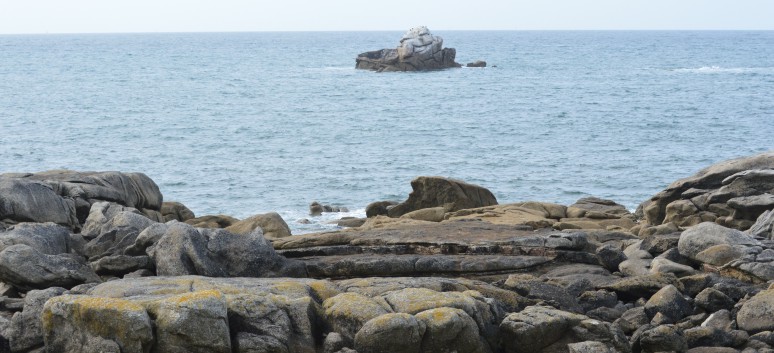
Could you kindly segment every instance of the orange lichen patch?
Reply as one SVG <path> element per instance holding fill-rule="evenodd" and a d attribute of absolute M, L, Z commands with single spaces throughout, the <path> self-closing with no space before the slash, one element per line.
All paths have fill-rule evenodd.
<path fill-rule="evenodd" d="M 309 288 L 306 284 L 292 281 L 282 281 L 271 284 L 273 285 L 267 287 L 267 290 L 273 294 L 289 296 L 290 297 L 298 297 L 299 292 L 309 294 Z"/>
<path fill-rule="evenodd" d="M 220 291 L 212 289 L 213 290 L 206 290 L 193 292 L 180 295 L 169 298 L 164 301 L 169 302 L 179 305 L 184 305 L 188 304 L 203 301 L 201 300 L 214 299 L 223 300 L 223 295 Z"/>
<path fill-rule="evenodd" d="M 127 311 L 144 311 L 144 309 L 141 305 L 125 300 L 113 298 L 95 297 L 83 297 L 73 301 L 73 304 L 80 305 L 80 310 L 112 310 L 124 312 Z"/>
<path fill-rule="evenodd" d="M 42 316 L 43 331 L 51 332 L 64 322 L 68 323 L 89 334 L 123 342 L 148 342 L 152 337 L 150 319 L 146 311 L 141 305 L 125 300 L 113 298 L 83 296 L 78 295 L 65 295 L 50 299 L 46 304 Z"/>
<path fill-rule="evenodd" d="M 311 293 L 313 297 L 316 301 L 321 302 L 338 294 L 341 292 L 332 282 L 325 280 L 316 280 L 308 283 Z"/>

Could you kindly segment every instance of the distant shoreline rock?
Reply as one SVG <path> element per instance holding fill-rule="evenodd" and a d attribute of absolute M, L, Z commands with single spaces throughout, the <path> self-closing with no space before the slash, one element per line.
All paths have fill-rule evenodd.
<path fill-rule="evenodd" d="M 399 46 L 394 49 L 384 49 L 366 52 L 359 54 L 356 59 L 356 69 L 370 70 L 380 72 L 411 71 L 427 71 L 462 67 L 459 63 L 455 62 L 456 50 L 452 48 L 443 48 L 443 39 L 439 36 L 432 35 L 427 27 L 421 26 L 410 29 L 401 39 Z"/>

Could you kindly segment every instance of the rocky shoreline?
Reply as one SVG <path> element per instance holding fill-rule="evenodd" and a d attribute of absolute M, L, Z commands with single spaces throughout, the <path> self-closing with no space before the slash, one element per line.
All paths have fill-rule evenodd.
<path fill-rule="evenodd" d="M 36 174 L 0 174 L 0 352 L 605 352 L 774 352 L 774 151 L 715 164 L 687 178 L 678 180 L 645 202 L 633 213 L 611 200 L 584 198 L 569 206 L 533 201 L 501 204 L 486 188 L 447 178 L 421 176 L 412 181 L 412 192 L 404 202 L 377 201 L 367 207 L 367 218 L 341 221 L 351 227 L 327 233 L 293 235 L 279 214 L 271 213 L 239 220 L 223 215 L 196 216 L 181 203 L 166 202 L 154 181 L 140 173 L 51 171 Z"/>

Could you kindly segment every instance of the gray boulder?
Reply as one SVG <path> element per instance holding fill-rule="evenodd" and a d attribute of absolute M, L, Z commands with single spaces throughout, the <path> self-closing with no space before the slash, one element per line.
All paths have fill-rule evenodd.
<path fill-rule="evenodd" d="M 574 218 L 607 219 L 613 219 L 625 216 L 633 217 L 626 207 L 611 200 L 603 199 L 595 197 L 585 197 L 578 200 L 573 204 L 567 207 L 567 218 Z"/>
<path fill-rule="evenodd" d="M 259 228 L 261 229 L 265 238 L 270 239 L 276 239 L 290 236 L 291 232 L 289 227 L 279 214 L 275 212 L 271 212 L 269 213 L 255 215 L 240 221 L 226 228 L 227 231 L 237 234 L 248 234 Z"/>
<path fill-rule="evenodd" d="M 739 256 L 743 255 L 744 248 L 754 246 L 760 246 L 760 243 L 749 235 L 737 230 L 732 229 L 710 222 L 705 222 L 685 230 L 681 235 L 678 244 L 678 249 L 681 255 L 696 261 L 701 261 L 702 256 L 699 256 L 699 254 L 715 246 L 723 245 L 728 246 L 739 251 Z"/>
<path fill-rule="evenodd" d="M 518 313 L 514 313 L 507 316 L 500 325 L 500 333 L 504 350 L 508 352 L 539 352 L 547 347 L 554 345 L 562 346 L 567 344 L 588 341 L 596 341 L 604 343 L 619 351 L 626 352 L 630 351 L 628 342 L 622 331 L 615 326 L 589 318 L 583 315 L 573 314 L 550 308 L 538 306 L 531 306 Z"/>
<path fill-rule="evenodd" d="M 91 263 L 92 268 L 97 274 L 104 275 L 109 275 L 122 276 L 126 274 L 140 270 L 154 270 L 154 264 L 148 256 L 111 255 L 113 256 L 109 256 L 103 257 L 96 261 Z"/>
<path fill-rule="evenodd" d="M 160 352 L 231 352 L 231 342 L 229 332 L 226 298 L 219 292 L 215 290 L 205 290 L 166 298 L 152 303 L 146 307 L 150 316 L 154 317 L 155 349 Z"/>
<path fill-rule="evenodd" d="M 179 202 L 170 202 L 166 201 L 162 203 L 160 211 L 165 222 L 173 220 L 184 222 L 190 219 L 195 218 L 195 214 L 188 207 L 183 204 Z"/>
<path fill-rule="evenodd" d="M 691 200 L 696 207 L 696 212 L 709 211 L 712 205 L 721 205 L 714 207 L 715 211 L 724 208 L 726 201 L 736 196 L 750 196 L 757 192 L 756 184 L 754 178 L 749 178 L 750 182 L 740 181 L 732 187 L 728 187 L 720 193 L 718 190 L 733 183 L 734 179 L 727 179 L 738 173 L 750 170 L 757 170 L 774 169 L 774 152 L 765 152 L 757 155 L 730 160 L 718 163 L 702 170 L 690 177 L 675 181 L 664 190 L 655 195 L 649 200 L 640 205 L 639 210 L 649 225 L 661 225 L 665 220 L 667 207 L 670 203 L 680 200 Z"/>
<path fill-rule="evenodd" d="M 354 343 L 355 350 L 359 353 L 390 353 L 394 352 L 417 353 L 421 352 L 422 338 L 426 330 L 425 324 L 412 315 L 404 313 L 388 313 L 372 319 L 365 323 L 355 336 Z"/>
<path fill-rule="evenodd" d="M 323 303 L 323 309 L 324 317 L 334 331 L 342 335 L 344 339 L 350 342 L 354 340 L 355 336 L 365 323 L 374 318 L 393 311 L 386 302 L 381 302 L 358 293 L 342 293 L 327 299 Z"/>
<path fill-rule="evenodd" d="M 712 327 L 694 327 L 683 331 L 683 336 L 684 336 L 689 348 L 702 347 L 730 347 L 733 345 L 734 339 L 731 333 Z"/>
<path fill-rule="evenodd" d="M 384 49 L 362 53 L 357 56 L 356 63 L 356 68 L 381 72 L 398 71 L 421 71 L 460 67 L 461 65 L 455 62 L 456 50 L 452 48 L 443 48 L 443 41 L 441 37 L 432 35 L 426 26 L 420 26 L 409 30 L 400 40 L 400 45 L 395 49 Z"/>
<path fill-rule="evenodd" d="M 157 242 L 147 249 L 148 254 L 154 261 L 158 276 L 176 276 L 192 274 L 215 277 L 254 277 L 284 275 L 304 275 L 304 270 L 275 252 L 273 248 L 258 229 L 246 235 L 237 235 L 222 229 L 209 229 L 195 228 L 184 223 L 171 223 Z"/>
<path fill-rule="evenodd" d="M 22 193 L 23 197 L 15 197 L 16 201 L 26 205 L 31 209 L 39 209 L 35 212 L 53 212 L 61 214 L 62 204 L 66 204 L 73 213 L 65 212 L 70 217 L 76 216 L 77 221 L 73 222 L 72 218 L 66 223 L 50 219 L 24 219 L 40 222 L 49 221 L 78 228 L 80 223 L 84 222 L 89 212 L 91 204 L 100 201 L 108 201 L 135 208 L 144 214 L 161 217 L 159 212 L 163 198 L 156 184 L 148 177 L 141 173 L 103 172 L 79 172 L 62 170 L 29 174 L 3 174 L 0 178 L 12 179 L 18 185 L 28 185 L 31 189 Z M 37 192 L 43 192 L 39 187 L 31 186 L 32 183 L 48 187 L 60 200 L 45 191 L 45 197 L 38 197 Z M 20 196 L 19 192 L 13 195 Z"/>
<path fill-rule="evenodd" d="M 41 318 L 44 334 L 44 339 L 47 352 L 111 352 L 142 353 L 150 351 L 153 341 L 153 331 L 150 318 L 145 309 L 140 305 L 125 300 L 112 298 L 95 298 L 77 295 L 64 295 L 49 300 L 45 304 Z M 182 330 L 177 334 L 186 335 L 192 331 Z M 171 316 L 165 320 L 175 320 Z M 161 326 L 159 332 L 163 332 Z"/>
<path fill-rule="evenodd" d="M 482 207 L 486 206 L 497 205 L 497 201 L 494 195 L 487 189 L 476 185 L 470 184 L 457 180 L 440 177 L 418 177 L 411 181 L 412 191 L 407 200 L 389 209 L 387 214 L 391 217 L 399 217 L 409 212 L 421 209 L 441 206 L 446 208 L 449 212 L 458 210 Z"/>
<path fill-rule="evenodd" d="M 602 266 L 611 271 L 618 271 L 619 265 L 623 262 L 627 260 L 627 256 L 624 253 L 619 247 L 612 244 L 604 244 L 606 245 L 599 246 L 596 250 L 596 254 L 599 261 Z"/>
<path fill-rule="evenodd" d="M 467 353 L 484 352 L 488 350 L 479 334 L 479 330 L 476 323 L 464 310 L 446 307 L 442 307 L 424 311 L 414 315 L 418 320 L 423 323 L 426 329 L 422 338 L 421 349 L 422 352 L 450 352 L 455 351 L 461 353 Z"/>
<path fill-rule="evenodd" d="M 24 299 L 24 307 L 23 311 L 15 313 L 12 318 L 8 337 L 11 350 L 17 352 L 24 352 L 38 347 L 42 347 L 44 343 L 43 332 L 40 319 L 42 314 L 45 302 L 51 298 L 61 295 L 66 291 L 64 288 L 54 287 L 43 290 L 33 290 L 29 291 Z"/>
<path fill-rule="evenodd" d="M 19 244 L 5 248 L 0 254 L 0 280 L 21 289 L 39 289 L 51 287 L 61 287 L 70 288 L 78 284 L 100 282 L 99 278 L 81 256 L 68 254 L 50 255 L 44 254 L 24 244 Z"/>
<path fill-rule="evenodd" d="M 750 229 L 748 229 L 747 233 L 754 237 L 758 237 L 766 239 L 774 239 L 774 210 L 770 210 L 762 213 Z"/>
<path fill-rule="evenodd" d="M 653 274 L 629 277 L 623 278 L 612 283 L 601 286 L 599 288 L 616 292 L 619 298 L 628 301 L 633 301 L 642 298 L 649 298 L 663 287 L 670 285 L 675 285 L 679 291 L 680 287 L 677 277 L 671 273 L 656 273 Z"/>
<path fill-rule="evenodd" d="M 738 312 L 737 317 L 737 323 L 740 329 L 753 333 L 764 331 L 770 331 L 774 330 L 774 300 L 774 289 L 770 289 L 759 293 L 744 303 Z"/>
<path fill-rule="evenodd" d="M 84 255 L 92 261 L 105 256 L 120 255 L 124 254 L 125 249 L 133 245 L 141 231 L 156 223 L 143 215 L 129 211 L 120 211 L 110 216 L 99 228 L 98 235 L 87 243 L 84 247 Z M 93 224 L 88 218 L 86 224 L 90 226 Z"/>
<path fill-rule="evenodd" d="M 10 246 L 20 244 L 28 245 L 43 254 L 54 255 L 72 252 L 71 242 L 72 243 L 70 232 L 68 228 L 50 222 L 48 223 L 20 223 L 13 226 L 5 231 L 0 231 L 0 251 Z"/>
<path fill-rule="evenodd" d="M 237 336 L 232 341 L 234 351 L 245 352 L 280 352 L 315 353 L 315 338 L 318 334 L 316 323 L 316 313 L 320 311 L 318 304 L 309 297 L 292 299 L 284 296 L 265 293 L 241 293 L 226 296 L 229 322 L 228 326 L 232 336 Z"/>
<path fill-rule="evenodd" d="M 0 174 L 0 220 L 6 219 L 18 222 L 51 222 L 73 228 L 78 227 L 75 202 L 71 199 L 62 198 L 52 187 L 42 182 L 4 176 Z"/>
<path fill-rule="evenodd" d="M 393 206 L 399 204 L 394 201 L 376 201 L 378 202 L 373 202 L 367 205 L 366 210 L 365 208 L 366 213 L 366 217 L 369 218 L 374 217 L 380 215 L 388 215 L 388 209 Z"/>
<path fill-rule="evenodd" d="M 736 304 L 733 300 L 722 292 L 713 288 L 706 288 L 697 295 L 695 299 L 695 304 L 699 307 L 711 313 L 724 309 L 731 309 Z"/>
<path fill-rule="evenodd" d="M 644 352 L 685 352 L 688 348 L 687 342 L 680 329 L 674 325 L 661 325 L 645 331 L 639 336 L 639 345 Z"/>
<path fill-rule="evenodd" d="M 666 316 L 675 322 L 689 315 L 693 311 L 693 307 L 691 301 L 683 296 L 677 288 L 673 285 L 668 285 L 657 292 L 647 301 L 644 307 L 646 313 L 651 320 L 658 312 Z"/>

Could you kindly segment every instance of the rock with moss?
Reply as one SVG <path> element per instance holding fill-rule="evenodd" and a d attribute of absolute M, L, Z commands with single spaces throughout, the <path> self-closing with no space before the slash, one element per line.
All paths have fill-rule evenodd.
<path fill-rule="evenodd" d="M 158 351 L 169 352 L 231 352 L 231 343 L 229 330 L 226 298 L 218 290 L 204 290 L 168 297 L 155 301 L 151 301 L 144 304 L 150 316 L 154 318 L 155 347 Z"/>
<path fill-rule="evenodd" d="M 355 336 L 354 345 L 355 350 L 359 353 L 389 353 L 394 352 L 417 353 L 422 352 L 422 338 L 426 329 L 425 324 L 412 315 L 404 313 L 388 313 L 372 319 L 365 323 Z"/>
<path fill-rule="evenodd" d="M 355 336 L 365 323 L 376 317 L 392 312 L 391 306 L 382 299 L 375 299 L 356 293 L 342 293 L 328 299 L 323 303 L 324 317 L 329 324 L 332 330 L 342 335 L 345 339 L 350 341 L 354 340 Z"/>
<path fill-rule="evenodd" d="M 320 310 L 319 305 L 310 297 L 292 299 L 287 296 L 258 292 L 226 295 L 230 331 L 233 338 L 233 349 L 240 351 L 271 352 L 296 352 L 315 353 L 315 337 L 320 335 L 317 323 L 317 314 Z"/>
<path fill-rule="evenodd" d="M 154 338 L 151 319 L 143 306 L 123 299 L 93 297 L 78 295 L 66 295 L 53 298 L 46 302 L 41 318 L 46 348 L 46 352 L 133 352 L 142 353 L 150 351 Z"/>
<path fill-rule="evenodd" d="M 424 324 L 426 329 L 422 337 L 421 348 L 421 352 L 448 352 L 455 351 L 461 353 L 466 353 L 485 352 L 491 350 L 484 342 L 486 341 L 480 335 L 478 325 L 464 310 L 455 308 L 445 307 L 441 307 L 423 311 L 415 315 L 416 319 Z"/>

